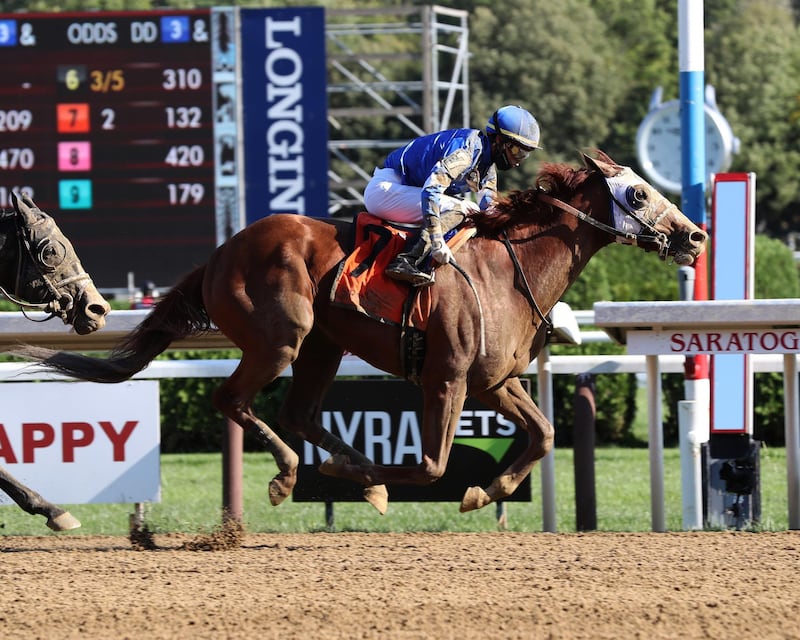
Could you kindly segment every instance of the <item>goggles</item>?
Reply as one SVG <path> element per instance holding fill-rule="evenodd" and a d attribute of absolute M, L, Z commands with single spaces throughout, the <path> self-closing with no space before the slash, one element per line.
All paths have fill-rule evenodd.
<path fill-rule="evenodd" d="M 521 145 L 515 142 L 508 141 L 505 146 L 506 149 L 515 162 L 520 163 L 528 157 L 533 150 L 533 149 Z"/>

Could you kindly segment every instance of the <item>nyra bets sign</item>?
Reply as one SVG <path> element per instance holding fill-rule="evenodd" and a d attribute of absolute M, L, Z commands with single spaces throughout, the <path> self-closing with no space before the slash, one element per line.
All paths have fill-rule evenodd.
<path fill-rule="evenodd" d="M 321 413 L 322 426 L 378 464 L 389 466 L 417 466 L 422 458 L 422 395 L 419 389 L 402 380 L 336 380 L 324 400 Z M 430 486 L 394 485 L 389 487 L 390 501 L 460 501 L 469 486 L 487 486 L 528 446 L 528 435 L 503 416 L 469 398 L 458 420 L 453 445 L 444 476 Z M 321 474 L 317 466 L 331 454 L 308 443 L 294 441 L 300 459 L 297 484 L 292 494 L 295 501 L 329 500 L 334 501 L 363 500 L 363 488 L 355 483 Z M 528 476 L 508 501 L 531 501 L 530 480 Z"/>
<path fill-rule="evenodd" d="M 21 482 L 51 501 L 65 504 L 153 502 L 160 501 L 160 477 L 159 454 L 160 442 L 158 381 L 130 381 L 112 385 L 79 382 L 4 383 L 0 388 L 0 464 Z M 0 493 L 0 505 L 13 503 L 5 494 Z"/>

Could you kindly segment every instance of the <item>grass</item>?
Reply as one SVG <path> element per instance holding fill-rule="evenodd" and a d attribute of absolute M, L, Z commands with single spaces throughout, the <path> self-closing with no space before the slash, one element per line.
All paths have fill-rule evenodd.
<path fill-rule="evenodd" d="M 220 524 L 221 494 L 221 454 L 162 455 L 162 502 L 146 505 L 146 524 L 155 533 L 180 532 L 196 533 L 212 531 Z M 651 530 L 648 450 L 644 448 L 601 448 L 596 451 L 596 493 L 598 530 L 606 531 L 647 531 Z M 334 530 L 343 531 L 400 532 L 411 531 L 446 531 L 477 532 L 497 530 L 496 509 L 491 506 L 475 512 L 460 514 L 456 503 L 413 503 L 391 502 L 391 487 L 389 511 L 382 517 L 367 503 L 335 503 L 334 508 Z M 267 483 L 277 471 L 270 455 L 259 453 L 246 453 L 244 460 L 244 498 L 245 526 L 248 532 L 309 532 L 326 530 L 325 508 L 323 503 L 296 503 L 290 500 L 276 508 L 268 504 Z M 761 474 L 762 530 L 785 530 L 788 526 L 788 507 L 785 449 L 764 449 L 761 453 Z M 127 536 L 129 516 L 134 506 L 123 504 L 65 505 L 83 524 L 82 528 L 64 535 L 98 534 Z M 563 532 L 575 531 L 575 494 L 572 450 L 558 449 L 555 455 L 557 512 L 557 529 Z M 532 477 L 532 503 L 507 503 L 508 530 L 534 532 L 542 530 L 540 473 L 536 468 Z M 669 530 L 681 530 L 679 450 L 670 448 L 664 453 L 666 524 Z M 14 505 L 0 507 L 0 535 L 56 535 L 46 528 L 42 517 L 28 515 Z"/>

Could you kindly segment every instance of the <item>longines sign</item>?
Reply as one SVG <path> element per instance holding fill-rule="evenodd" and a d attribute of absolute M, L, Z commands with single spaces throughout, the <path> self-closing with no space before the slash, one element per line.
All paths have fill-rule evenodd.
<path fill-rule="evenodd" d="M 322 423 L 324 427 L 380 465 L 417 465 L 421 459 L 422 396 L 420 390 L 409 383 L 399 380 L 373 380 L 337 381 L 333 384 L 322 409 Z M 495 411 L 490 411 L 478 402 L 468 400 L 460 418 L 446 473 L 441 479 L 429 486 L 388 486 L 390 501 L 460 501 L 467 487 L 474 485 L 486 486 L 524 450 L 528 443 L 528 435 Z M 352 482 L 328 477 L 316 469 L 330 454 L 307 443 L 293 442 L 301 458 L 298 481 L 292 496 L 298 501 L 347 501 L 362 500 L 362 487 Z M 530 481 L 528 477 L 509 501 L 530 501 Z"/>

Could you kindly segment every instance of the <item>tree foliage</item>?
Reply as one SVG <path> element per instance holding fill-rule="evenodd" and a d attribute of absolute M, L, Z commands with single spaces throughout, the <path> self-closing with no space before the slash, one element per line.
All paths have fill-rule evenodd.
<path fill-rule="evenodd" d="M 475 127 L 483 127 L 493 111 L 501 104 L 518 103 L 530 109 L 541 123 L 544 148 L 520 169 L 502 175 L 501 189 L 531 187 L 540 160 L 577 161 L 576 149 L 602 148 L 618 161 L 638 168 L 635 152 L 636 130 L 646 114 L 651 93 L 657 87 L 663 87 L 665 99 L 678 98 L 678 17 L 676 0 L 508 0 L 501 5 L 487 0 L 452 0 L 447 6 L 468 11 L 470 29 L 470 109 Z M 704 0 L 706 81 L 715 87 L 718 105 L 741 143 L 731 170 L 757 173 L 758 231 L 792 243 L 800 225 L 800 94 L 800 36 L 797 23 L 798 2 L 786 0 Z M 342 0 L 301 0 L 237 2 L 218 0 L 7 0 L 1 4 L 4 11 L 134 10 L 220 6 L 280 6 L 321 5 L 332 9 L 352 6 Z M 378 117 L 344 123 L 344 135 L 357 139 L 385 139 L 401 132 L 395 122 Z M 405 62 L 399 58 L 386 61 L 400 77 L 418 81 L 419 65 Z M 368 173 L 386 151 L 366 149 L 358 153 Z M 403 0 L 366 0 L 358 6 L 388 8 L 413 4 Z M 408 54 L 408 42 L 399 38 L 382 42 L 395 43 L 398 54 Z M 354 97 L 330 96 L 332 101 L 358 100 Z"/>
<path fill-rule="evenodd" d="M 753 172 L 757 174 L 758 229 L 779 238 L 786 238 L 796 233 L 800 224 L 800 184 L 797 179 L 800 160 L 800 39 L 792 10 L 786 1 L 745 0 L 731 4 L 713 24 L 708 25 L 706 39 L 707 51 L 708 81 L 715 86 L 720 107 L 742 143 L 731 170 Z"/>

